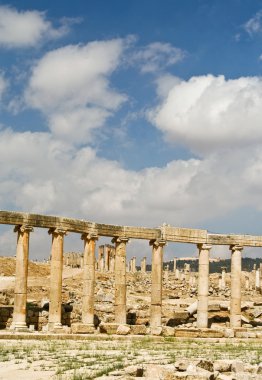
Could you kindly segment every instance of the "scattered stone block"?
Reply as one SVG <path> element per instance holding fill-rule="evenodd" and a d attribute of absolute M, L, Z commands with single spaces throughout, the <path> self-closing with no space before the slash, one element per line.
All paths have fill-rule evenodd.
<path fill-rule="evenodd" d="M 71 325 L 71 327 L 72 333 L 81 334 L 93 334 L 95 330 L 95 329 L 94 325 L 88 324 L 79 323 L 75 323 Z"/>
<path fill-rule="evenodd" d="M 225 338 L 234 338 L 234 330 L 229 328 L 227 328 L 224 330 L 224 334 Z"/>
<path fill-rule="evenodd" d="M 163 330 L 162 326 L 158 326 L 154 327 L 150 327 L 150 331 L 152 335 L 160 336 L 161 335 Z"/>
<path fill-rule="evenodd" d="M 214 366 L 212 362 L 208 360 L 201 359 L 200 361 L 196 363 L 196 366 L 210 372 L 213 372 L 214 370 Z"/>
<path fill-rule="evenodd" d="M 172 327 L 167 326 L 163 326 L 162 331 L 162 335 L 165 336 L 174 336 L 175 334 L 175 329 Z"/>
<path fill-rule="evenodd" d="M 121 325 L 123 324 L 119 325 L 117 329 L 116 334 L 121 335 L 128 335 L 130 332 L 130 327 L 127 325 Z"/>
<path fill-rule="evenodd" d="M 244 372 L 244 363 L 240 361 L 234 361 L 236 360 L 232 361 L 231 371 L 236 373 L 240 373 Z"/>
<path fill-rule="evenodd" d="M 101 323 L 99 326 L 100 333 L 105 333 L 110 335 L 115 334 L 116 334 L 119 324 L 113 323 Z"/>
<path fill-rule="evenodd" d="M 215 361 L 214 362 L 214 371 L 223 372 L 231 372 L 232 362 L 232 360 L 217 360 Z"/>
<path fill-rule="evenodd" d="M 143 335 L 147 334 L 147 327 L 144 325 L 130 325 L 130 333 L 136 335 Z"/>
<path fill-rule="evenodd" d="M 178 371 L 182 372 L 187 371 L 187 369 L 190 363 L 188 360 L 178 360 L 180 361 L 176 361 L 175 364 L 174 364 L 177 370 Z"/>

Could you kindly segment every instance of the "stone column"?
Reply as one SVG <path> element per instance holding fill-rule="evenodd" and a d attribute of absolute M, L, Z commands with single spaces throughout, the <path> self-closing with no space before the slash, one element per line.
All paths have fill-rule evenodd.
<path fill-rule="evenodd" d="M 100 272 L 104 272 L 104 245 L 100 245 L 102 246 L 99 246 L 98 253 L 98 269 Z"/>
<path fill-rule="evenodd" d="M 189 282 L 187 281 L 189 281 L 190 273 L 190 264 L 186 263 L 184 265 L 184 271 L 185 281 Z"/>
<path fill-rule="evenodd" d="M 221 290 L 224 290 L 226 287 L 226 267 L 221 267 L 222 272 L 221 283 Z"/>
<path fill-rule="evenodd" d="M 176 269 L 175 275 L 175 279 L 178 279 L 179 281 L 180 277 L 180 273 L 179 269 Z"/>
<path fill-rule="evenodd" d="M 256 271 L 255 284 L 255 288 L 258 292 L 260 289 L 260 270 L 258 269 Z"/>
<path fill-rule="evenodd" d="M 105 245 L 104 252 L 104 258 L 105 264 L 104 262 L 105 271 L 108 272 L 109 270 L 109 263 L 110 251 L 110 247 L 107 245 Z"/>
<path fill-rule="evenodd" d="M 132 272 L 135 273 L 136 271 L 136 257 L 133 257 L 132 266 Z"/>
<path fill-rule="evenodd" d="M 173 260 L 173 272 L 176 273 L 176 266 L 177 260 L 176 256 Z"/>
<path fill-rule="evenodd" d="M 141 272 L 146 273 L 146 257 L 144 257 L 141 262 Z"/>
<path fill-rule="evenodd" d="M 110 259 L 110 269 L 109 267 L 110 271 L 111 272 L 115 272 L 115 252 L 113 252 L 113 254 Z"/>
<path fill-rule="evenodd" d="M 115 322 L 119 324 L 126 324 L 126 245 L 129 239 L 124 237 L 117 237 L 112 239 L 112 243 L 115 243 Z"/>
<path fill-rule="evenodd" d="M 151 290 L 151 301 L 150 324 L 151 329 L 155 327 L 161 326 L 162 302 L 162 282 L 163 260 L 163 248 L 167 242 L 163 240 L 151 240 L 149 244 L 152 246 L 152 270 L 151 277 L 152 281 Z"/>
<path fill-rule="evenodd" d="M 230 327 L 233 328 L 241 327 L 241 251 L 243 250 L 243 246 L 233 245 L 230 248 L 232 253 L 231 258 L 231 288 L 230 311 Z"/>
<path fill-rule="evenodd" d="M 16 226 L 13 231 L 17 233 L 16 266 L 15 288 L 14 297 L 14 305 L 13 320 L 12 324 L 10 328 L 15 330 L 22 331 L 27 329 L 26 320 L 26 313 L 27 291 L 28 264 L 29 246 L 29 236 L 33 229 L 32 227 L 25 225 L 21 226 Z"/>
<path fill-rule="evenodd" d="M 59 228 L 53 229 L 53 228 L 48 231 L 52 236 L 51 261 L 50 280 L 50 295 L 49 316 L 48 329 L 51 330 L 55 328 L 61 328 L 62 326 L 61 322 L 62 296 L 62 281 L 63 259 L 63 246 L 64 238 L 66 231 Z"/>
<path fill-rule="evenodd" d="M 198 294 L 197 317 L 197 328 L 208 328 L 208 304 L 209 282 L 209 254 L 212 247 L 211 245 L 203 244 L 198 244 L 199 254 L 199 262 L 198 285 Z"/>
<path fill-rule="evenodd" d="M 94 328 L 94 300 L 95 278 L 95 253 L 96 241 L 99 237 L 97 235 L 89 234 L 83 234 L 81 238 L 84 242 L 83 273 L 83 292 L 82 315 L 82 323 L 90 328 L 90 333 Z"/>
<path fill-rule="evenodd" d="M 262 292 L 262 265 L 260 262 L 259 267 L 259 280 L 260 290 L 259 288 L 261 294 Z"/>

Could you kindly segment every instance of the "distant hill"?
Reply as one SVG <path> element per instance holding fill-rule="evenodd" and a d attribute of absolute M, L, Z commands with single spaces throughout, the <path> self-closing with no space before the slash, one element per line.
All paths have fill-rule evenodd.
<path fill-rule="evenodd" d="M 231 264 L 231 260 L 229 259 L 223 259 L 225 260 L 215 261 L 210 261 L 210 265 L 209 267 L 210 273 L 221 273 L 221 267 L 226 267 L 227 272 L 230 272 Z M 257 268 L 259 267 L 260 263 L 262 263 L 262 258 L 243 258 L 242 261 L 242 270 L 244 271 L 251 272 L 253 269 L 255 263 Z M 183 269 L 185 263 L 189 263 L 192 271 L 197 273 L 198 269 L 198 260 L 193 260 L 187 259 L 183 260 L 179 259 L 177 262 L 177 268 L 179 269 Z M 169 264 L 169 268 L 172 272 L 173 268 L 173 261 L 168 261 L 170 262 L 164 262 L 163 267 L 164 269 Z M 151 272 L 151 265 L 147 265 L 147 270 Z"/>

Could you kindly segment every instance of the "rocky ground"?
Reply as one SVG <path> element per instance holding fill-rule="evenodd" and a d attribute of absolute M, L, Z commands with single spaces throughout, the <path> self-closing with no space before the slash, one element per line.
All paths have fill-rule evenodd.
<path fill-rule="evenodd" d="M 52 340 L 48 341 L 32 340 L 10 340 L 0 341 L 0 379 L 5 380 L 22 379 L 31 380 L 50 379 L 65 380 L 104 379 L 111 380 L 124 379 L 128 380 L 141 378 L 155 380 L 171 380 L 176 379 L 199 380 L 213 379 L 222 380 L 241 380 L 262 379 L 261 343 L 252 341 L 247 342 L 243 341 L 226 342 L 219 340 L 180 340 L 175 338 L 151 337 L 130 338 L 121 339 L 116 337 L 108 339 L 104 337 L 96 338 L 92 337 L 87 340 L 74 341 L 70 340 Z"/>
<path fill-rule="evenodd" d="M 175 279 L 175 273 L 163 271 L 163 299 L 162 322 L 164 326 L 170 327 L 191 328 L 196 326 L 196 308 L 194 304 L 197 298 L 197 273 L 191 273 L 191 279 Z M 150 313 L 151 281 L 151 276 L 150 272 L 145 273 L 138 272 L 134 273 L 127 273 L 127 312 L 128 324 L 140 326 L 139 333 L 146 333 L 146 328 L 149 324 Z M 34 324 L 35 318 L 40 319 L 35 328 L 41 330 L 48 320 L 49 284 L 50 267 L 48 263 L 35 263 L 29 262 L 28 291 L 28 304 L 35 309 L 30 311 Z M 64 267 L 63 274 L 63 322 L 68 325 L 81 321 L 82 297 L 82 269 Z M 219 290 L 219 274 L 210 274 L 209 301 L 209 326 L 216 329 L 220 327 L 225 328 L 229 326 L 230 277 L 227 273 L 225 290 Z M 114 323 L 114 273 L 96 273 L 95 302 L 95 324 Z M 262 295 L 254 289 L 254 277 L 252 273 L 242 272 L 242 325 L 248 329 L 254 327 L 262 326 Z M 15 258 L 0 258 L 1 269 L 0 284 L 0 306 L 12 307 L 14 299 L 14 284 Z M 250 279 L 250 289 L 245 289 L 247 275 Z M 7 324 L 11 323 L 11 317 L 8 317 Z M 6 320 L 2 321 L 2 329 Z"/>
<path fill-rule="evenodd" d="M 95 320 L 97 327 L 96 334 L 84 340 L 49 340 L 35 340 L 32 334 L 30 341 L 0 340 L 0 380 L 19 379 L 72 379 L 76 380 L 97 378 L 102 379 L 133 379 L 138 377 L 148 379 L 189 379 L 193 380 L 210 379 L 228 380 L 239 379 L 262 379 L 262 361 L 261 357 L 262 321 L 262 297 L 259 291 L 254 290 L 254 277 L 252 273 L 242 273 L 242 325 L 244 329 L 235 335 L 239 338 L 249 338 L 249 340 L 229 339 L 188 339 L 199 335 L 193 334 L 196 324 L 196 310 L 194 306 L 197 298 L 197 281 L 181 279 L 177 280 L 174 273 L 163 272 L 163 303 L 162 318 L 163 328 L 157 332 L 155 337 L 144 335 L 149 332 L 151 273 L 127 273 L 127 300 L 128 322 L 131 326 L 117 333 L 128 336 L 107 336 L 98 332 L 115 333 L 106 326 L 114 321 L 114 275 L 110 273 L 96 273 Z M 30 263 L 28 283 L 28 306 L 30 315 L 36 323 L 37 328 L 40 332 L 48 320 L 49 282 L 50 267 L 48 263 Z M 210 278 L 209 299 L 209 324 L 213 331 L 217 331 L 217 336 L 232 336 L 229 324 L 230 278 L 227 273 L 225 290 L 218 290 L 219 274 L 211 274 Z M 82 293 L 82 269 L 65 267 L 63 273 L 63 309 L 66 316 L 63 322 L 68 324 L 67 332 L 70 333 L 70 323 L 81 321 Z M 14 284 L 15 262 L 13 258 L 1 258 L 0 308 L 12 308 L 14 297 Z M 11 321 L 11 315 L 4 318 L 0 325 Z M 250 289 L 245 289 L 247 275 L 250 279 Z M 185 338 L 174 338 L 174 330 L 179 335 Z M 37 309 L 37 315 L 32 311 L 32 307 Z M 197 277 L 197 273 L 192 273 L 191 277 Z M 4 329 L 0 334 L 3 339 Z"/>

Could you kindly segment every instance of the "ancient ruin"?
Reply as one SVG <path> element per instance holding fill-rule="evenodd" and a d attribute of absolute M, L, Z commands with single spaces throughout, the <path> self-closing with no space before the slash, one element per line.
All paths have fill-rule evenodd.
<path fill-rule="evenodd" d="M 245 247 L 262 247 L 262 236 L 211 234 L 204 230 L 177 228 L 165 224 L 158 228 L 153 228 L 107 225 L 87 221 L 50 216 L 38 215 L 15 212 L 0 211 L 0 224 L 14 225 L 14 231 L 17 235 L 15 283 L 13 313 L 9 329 L 13 331 L 28 331 L 27 312 L 27 287 L 29 244 L 30 236 L 36 228 L 45 228 L 52 238 L 52 245 L 50 259 L 50 288 L 48 304 L 48 323 L 42 326 L 42 331 L 60 333 L 64 331 L 74 333 L 92 333 L 96 332 L 126 334 L 141 334 L 183 336 L 248 336 L 248 329 L 243 327 L 243 316 L 241 310 L 241 255 Z M 185 264 L 183 272 L 177 269 L 177 258 L 173 258 L 174 267 L 171 273 L 168 266 L 163 273 L 163 252 L 167 242 L 191 243 L 197 245 L 199 253 L 199 264 L 197 288 L 197 301 L 188 306 L 187 315 L 173 315 L 173 320 L 179 319 L 179 323 L 169 323 L 169 327 L 163 321 L 163 307 L 162 303 L 163 281 L 165 286 L 171 281 L 184 281 L 188 287 L 194 289 L 197 280 L 195 273 L 191 273 L 190 264 Z M 128 264 L 126 258 L 127 243 L 131 239 L 147 239 L 152 252 L 152 263 L 150 301 L 150 314 L 149 321 L 136 327 L 136 323 L 132 321 L 132 317 L 127 317 L 127 274 L 134 276 L 139 274 L 148 276 L 146 269 L 146 261 L 150 254 L 142 259 L 141 270 L 137 273 L 136 258 L 132 258 Z M 228 308 L 230 315 L 230 324 L 218 329 L 210 328 L 208 313 L 212 308 L 209 302 L 210 285 L 209 264 L 211 248 L 215 245 L 228 245 L 231 255 L 230 304 Z M 68 322 L 65 331 L 62 319 L 62 280 L 63 264 L 75 268 L 82 268 L 82 296 L 81 321 L 72 323 Z M 96 273 L 114 275 L 114 321 L 95 323 L 95 311 L 94 307 L 96 280 Z M 69 233 L 77 233 L 83 241 L 84 249 L 83 254 L 69 253 L 63 256 L 63 244 L 65 237 Z M 252 271 L 254 279 L 246 278 L 245 289 L 249 292 L 252 280 L 256 289 L 260 288 L 261 269 Z M 99 245 L 97 260 L 95 253 L 98 240 L 100 236 L 112 237 L 112 245 Z M 226 271 L 223 267 L 221 276 L 218 280 L 217 288 L 221 291 L 226 291 Z M 192 325 L 191 330 L 183 331 L 183 320 L 188 320 L 192 315 L 196 315 L 196 323 Z M 258 323 L 249 335 L 261 337 L 262 333 Z"/>

